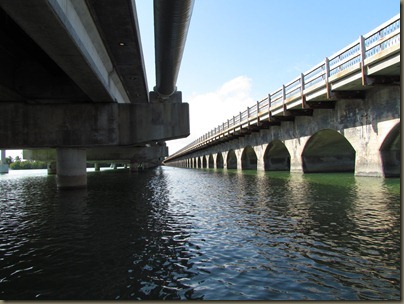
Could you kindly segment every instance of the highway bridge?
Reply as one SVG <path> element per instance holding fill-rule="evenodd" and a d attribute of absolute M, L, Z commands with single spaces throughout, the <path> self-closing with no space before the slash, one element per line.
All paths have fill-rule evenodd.
<path fill-rule="evenodd" d="M 0 149 L 31 149 L 30 155 L 34 159 L 48 153 L 52 154 L 57 164 L 57 183 L 59 188 L 86 187 L 86 162 L 90 160 L 116 160 L 128 162 L 136 169 L 139 162 L 149 165 L 158 165 L 169 154 L 164 141 L 189 136 L 189 113 L 188 104 L 182 102 L 181 91 L 177 90 L 176 84 L 193 8 L 193 0 L 154 0 L 156 82 L 153 90 L 149 92 L 144 65 L 135 0 L 13 0 L 0 2 Z"/>
<path fill-rule="evenodd" d="M 358 38 L 358 39 L 286 84 L 281 85 L 278 90 L 272 92 L 243 111 L 229 118 L 219 125 L 167 158 L 164 163 L 168 165 L 191 168 L 251 169 L 265 171 L 279 170 L 304 173 L 315 172 L 352 172 L 357 176 L 400 177 L 401 153 L 400 124 L 401 94 L 400 33 L 400 14 Z"/>

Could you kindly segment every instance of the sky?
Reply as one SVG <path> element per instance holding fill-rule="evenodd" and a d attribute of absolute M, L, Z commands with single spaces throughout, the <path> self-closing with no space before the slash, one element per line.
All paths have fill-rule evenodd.
<path fill-rule="evenodd" d="M 190 134 L 187 138 L 168 141 L 169 154 L 172 154 L 230 118 L 295 78 L 359 38 L 396 15 L 400 12 L 400 0 L 228 0 L 195 0 L 193 11 L 177 83 L 178 90 L 182 92 L 183 102 L 189 103 L 190 113 Z M 137 11 L 149 90 L 155 86 L 153 0 L 136 0 Z M 9 151 L 6 156 L 15 156 L 18 151 Z"/>

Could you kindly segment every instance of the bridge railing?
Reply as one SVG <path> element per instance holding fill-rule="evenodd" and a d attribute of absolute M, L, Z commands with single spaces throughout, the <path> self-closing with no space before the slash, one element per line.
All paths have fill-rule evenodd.
<path fill-rule="evenodd" d="M 244 111 L 230 118 L 222 124 L 197 139 L 170 156 L 168 158 L 173 158 L 187 153 L 212 141 L 228 136 L 245 125 L 263 118 L 268 118 L 270 114 L 277 114 L 284 111 L 284 106 L 292 104 L 294 102 L 301 101 L 304 95 L 326 88 L 328 97 L 330 98 L 329 83 L 353 73 L 360 71 L 362 72 L 362 83 L 365 84 L 365 69 L 369 64 L 386 58 L 393 53 L 400 51 L 400 13 L 394 17 L 370 32 L 359 37 L 359 39 L 332 55 L 325 58 L 325 60 L 286 84 L 282 86 Z"/>

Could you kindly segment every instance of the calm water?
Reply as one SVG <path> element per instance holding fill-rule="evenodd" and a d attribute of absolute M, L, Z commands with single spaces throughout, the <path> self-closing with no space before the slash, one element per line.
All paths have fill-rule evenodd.
<path fill-rule="evenodd" d="M 284 173 L 266 173 L 183 169 L 167 167 L 161 167 L 151 171 L 132 174 L 125 170 L 88 173 L 88 189 L 78 191 L 57 191 L 54 176 L 46 176 L 46 171 L 13 171 L 0 177 L 0 299 L 141 299 L 300 300 L 304 299 L 321 300 L 400 299 L 400 179 L 358 178 L 348 174 L 320 174 L 304 175 Z"/>

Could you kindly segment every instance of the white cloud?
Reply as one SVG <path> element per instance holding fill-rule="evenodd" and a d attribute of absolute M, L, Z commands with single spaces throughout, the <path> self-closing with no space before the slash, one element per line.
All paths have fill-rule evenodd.
<path fill-rule="evenodd" d="M 239 76 L 225 83 L 215 91 L 201 94 L 194 94 L 183 101 L 189 103 L 190 111 L 190 128 L 191 134 L 186 138 L 167 142 L 169 149 L 169 155 L 175 152 L 229 119 L 243 111 L 249 106 L 253 106 L 254 102 L 250 96 L 251 84 L 251 79 L 245 76 Z"/>

